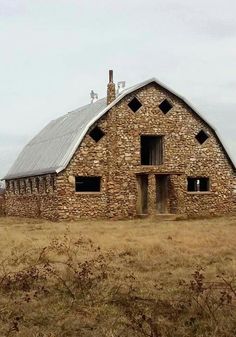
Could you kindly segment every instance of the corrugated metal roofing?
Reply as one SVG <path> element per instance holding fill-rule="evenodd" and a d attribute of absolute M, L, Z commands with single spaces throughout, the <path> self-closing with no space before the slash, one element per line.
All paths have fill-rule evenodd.
<path fill-rule="evenodd" d="M 5 179 L 9 179 L 19 177 L 23 177 L 47 173 L 58 172 L 63 169 L 67 159 L 70 154 L 74 144 L 81 135 L 88 124 L 101 111 L 106 107 L 106 98 L 105 98 L 95 102 L 95 103 L 84 106 L 50 122 L 41 132 L 28 143 L 20 154 L 8 173 Z"/>
<path fill-rule="evenodd" d="M 233 168 L 235 171 L 235 166 L 225 147 L 220 140 L 216 131 L 185 98 L 179 95 L 155 78 L 152 78 L 123 91 L 110 105 L 106 106 L 106 98 L 104 98 L 75 110 L 57 119 L 52 121 L 28 143 L 20 154 L 4 179 L 10 179 L 37 175 L 56 172 L 57 173 L 65 169 L 77 148 L 81 142 L 90 127 L 113 106 L 128 94 L 150 83 L 155 82 L 162 87 L 167 90 L 186 103 L 211 129 L 221 144 L 225 153 Z"/>

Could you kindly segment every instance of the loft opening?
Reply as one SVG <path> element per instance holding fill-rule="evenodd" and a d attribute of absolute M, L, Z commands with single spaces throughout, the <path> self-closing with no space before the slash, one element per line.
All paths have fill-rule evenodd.
<path fill-rule="evenodd" d="M 168 101 L 170 100 L 165 99 L 159 106 L 160 110 L 165 114 L 170 111 L 173 107 L 173 105 Z"/>
<path fill-rule="evenodd" d="M 101 177 L 95 176 L 90 177 L 86 176 L 76 176 L 75 179 L 75 191 L 78 192 L 100 192 L 101 190 Z"/>
<path fill-rule="evenodd" d="M 163 164 L 163 136 L 143 135 L 141 137 L 141 165 L 158 165 Z"/>
<path fill-rule="evenodd" d="M 207 133 L 203 130 L 202 130 L 200 131 L 199 131 L 197 135 L 195 137 L 200 144 L 202 145 L 209 137 Z"/>
<path fill-rule="evenodd" d="M 137 112 L 142 106 L 141 102 L 135 97 L 128 103 L 129 108 L 134 112 Z"/>
<path fill-rule="evenodd" d="M 188 177 L 187 188 L 188 192 L 206 192 L 210 190 L 210 186 L 209 179 L 208 177 Z"/>
<path fill-rule="evenodd" d="M 97 142 L 102 139 L 105 134 L 97 125 L 96 127 L 91 130 L 89 134 L 92 139 L 96 142 Z"/>

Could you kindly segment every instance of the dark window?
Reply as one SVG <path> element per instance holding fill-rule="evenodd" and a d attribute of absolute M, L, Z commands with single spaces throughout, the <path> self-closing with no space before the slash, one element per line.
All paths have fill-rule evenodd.
<path fill-rule="evenodd" d="M 18 188 L 18 184 L 17 180 L 15 181 L 14 182 L 14 192 L 16 195 L 19 191 Z"/>
<path fill-rule="evenodd" d="M 140 101 L 135 97 L 128 103 L 128 105 L 133 112 L 135 112 L 139 110 L 139 107 L 140 109 L 142 105 Z"/>
<path fill-rule="evenodd" d="M 75 178 L 75 188 L 76 192 L 100 192 L 101 188 L 101 177 L 92 177 L 82 176 L 78 176 L 76 177 Z"/>
<path fill-rule="evenodd" d="M 195 136 L 199 143 L 202 144 L 210 137 L 202 130 Z"/>
<path fill-rule="evenodd" d="M 23 193 L 26 194 L 27 192 L 27 186 L 25 178 L 23 181 Z"/>
<path fill-rule="evenodd" d="M 94 129 L 93 128 L 89 134 L 92 139 L 96 142 L 97 142 L 104 136 L 104 132 L 98 127 L 96 126 Z"/>
<path fill-rule="evenodd" d="M 55 176 L 51 175 L 50 178 L 50 184 L 52 188 L 53 193 L 54 192 L 56 188 L 55 185 Z"/>
<path fill-rule="evenodd" d="M 21 181 L 17 180 L 17 190 L 19 195 L 21 193 L 21 189 L 20 182 Z"/>
<path fill-rule="evenodd" d="M 47 192 L 47 182 L 46 177 L 42 177 L 41 182 L 42 188 L 42 192 L 45 193 Z"/>
<path fill-rule="evenodd" d="M 141 136 L 141 165 L 158 165 L 163 163 L 163 136 Z"/>
<path fill-rule="evenodd" d="M 11 181 L 11 185 L 10 186 L 11 190 L 13 193 L 14 195 L 15 193 L 15 188 L 14 181 Z"/>
<path fill-rule="evenodd" d="M 35 180 L 35 185 L 37 193 L 39 193 L 40 189 L 40 184 L 39 177 L 36 177 Z"/>
<path fill-rule="evenodd" d="M 199 177 L 193 178 L 189 177 L 188 180 L 188 191 L 191 192 L 200 192 L 209 191 L 209 178 L 203 177 Z"/>
<path fill-rule="evenodd" d="M 173 106 L 172 105 L 166 98 L 159 106 L 159 107 L 164 114 L 165 114 L 170 110 L 171 110 Z"/>
<path fill-rule="evenodd" d="M 31 178 L 29 178 L 28 182 L 29 180 L 29 189 L 31 195 L 33 192 L 33 187 Z"/>

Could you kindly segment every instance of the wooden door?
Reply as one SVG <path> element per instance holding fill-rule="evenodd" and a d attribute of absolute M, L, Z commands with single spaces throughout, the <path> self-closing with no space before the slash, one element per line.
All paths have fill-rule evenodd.
<path fill-rule="evenodd" d="M 137 213 L 140 214 L 147 214 L 148 212 L 148 175 L 144 174 L 140 174 L 142 175 L 138 175 L 137 180 L 138 178 L 138 194 L 137 209 Z"/>

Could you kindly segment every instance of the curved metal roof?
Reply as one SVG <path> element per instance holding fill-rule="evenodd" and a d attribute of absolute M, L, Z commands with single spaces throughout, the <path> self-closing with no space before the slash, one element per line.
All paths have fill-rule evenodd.
<path fill-rule="evenodd" d="M 57 119 L 52 121 L 27 144 L 20 154 L 4 179 L 8 180 L 16 178 L 39 175 L 50 173 L 58 173 L 67 167 L 70 160 L 86 134 L 89 128 L 111 108 L 127 95 L 153 82 L 167 90 L 188 105 L 192 110 L 212 131 L 220 143 L 230 163 L 235 171 L 235 165 L 221 141 L 216 131 L 187 100 L 159 81 L 155 77 L 124 90 L 110 105 L 106 105 L 106 97 L 95 102 L 79 108 Z"/>

